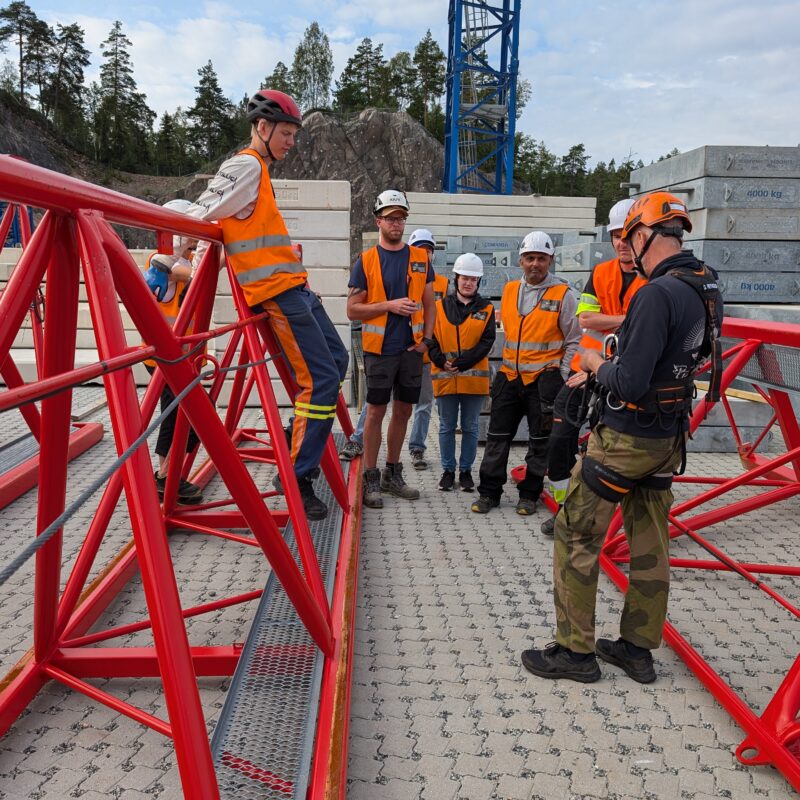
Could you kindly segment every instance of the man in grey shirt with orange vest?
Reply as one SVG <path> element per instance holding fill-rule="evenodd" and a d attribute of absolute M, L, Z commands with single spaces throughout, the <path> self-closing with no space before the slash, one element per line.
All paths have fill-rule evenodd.
<path fill-rule="evenodd" d="M 262 89 L 248 101 L 247 116 L 252 125 L 251 145 L 223 163 L 208 187 L 186 213 L 205 220 L 220 221 L 226 254 L 249 307 L 269 313 L 268 321 L 294 374 L 300 392 L 295 396 L 291 454 L 306 514 L 309 520 L 324 519 L 328 508 L 315 494 L 312 481 L 333 424 L 340 383 L 346 374 L 349 359 L 347 351 L 317 296 L 307 288 L 307 274 L 294 251 L 285 223 L 277 207 L 269 173 L 270 164 L 285 159 L 302 124 L 301 112 L 292 98 L 279 91 Z"/>
<path fill-rule="evenodd" d="M 364 429 L 364 505 L 371 508 L 383 508 L 382 492 L 388 492 L 404 499 L 416 499 L 420 492 L 406 484 L 399 459 L 413 405 L 419 400 L 424 355 L 431 340 L 435 318 L 435 305 L 433 287 L 434 274 L 426 250 L 404 244 L 402 238 L 409 207 L 405 193 L 395 190 L 386 190 L 379 195 L 373 209 L 379 231 L 379 243 L 358 258 L 351 272 L 347 311 L 349 319 L 361 321 L 368 408 Z M 376 467 L 381 440 L 381 427 L 388 403 L 393 396 L 393 408 L 387 434 L 387 464 L 381 474 Z"/>
<path fill-rule="evenodd" d="M 490 390 L 491 410 L 485 450 L 480 469 L 479 498 L 470 506 L 474 513 L 486 513 L 498 506 L 506 479 L 510 446 L 522 419 L 527 418 L 529 433 L 525 478 L 518 484 L 519 498 L 515 511 L 522 516 L 533 515 L 544 481 L 548 437 L 552 426 L 553 403 L 570 370 L 570 363 L 579 343 L 581 330 L 575 315 L 577 301 L 566 282 L 549 272 L 553 262 L 554 248 L 551 238 L 545 232 L 533 231 L 525 236 L 520 246 L 519 259 L 523 280 L 507 282 L 502 296 L 500 313 L 505 339 L 503 361 Z"/>

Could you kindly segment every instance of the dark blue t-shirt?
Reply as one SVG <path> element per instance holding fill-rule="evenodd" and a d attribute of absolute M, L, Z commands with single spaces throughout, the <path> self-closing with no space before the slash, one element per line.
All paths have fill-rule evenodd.
<path fill-rule="evenodd" d="M 392 300 L 408 297 L 408 273 L 409 251 L 407 244 L 399 251 L 389 251 L 377 245 L 383 283 L 387 299 Z M 410 318 L 389 312 L 381 355 L 398 355 L 409 347 L 413 342 Z M 364 291 L 368 288 L 361 255 L 351 269 L 349 287 Z M 433 270 L 429 263 L 426 283 L 431 283 L 435 276 Z"/>

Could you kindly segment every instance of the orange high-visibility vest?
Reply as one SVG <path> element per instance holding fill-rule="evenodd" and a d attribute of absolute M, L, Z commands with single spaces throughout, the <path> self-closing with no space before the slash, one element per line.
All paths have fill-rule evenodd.
<path fill-rule="evenodd" d="M 443 303 L 440 299 L 436 304 L 436 317 L 434 331 L 434 336 L 447 360 L 452 361 L 464 351 L 476 347 L 492 317 L 493 306 L 489 304 L 480 310 L 472 312 L 460 325 L 455 325 L 448 320 L 443 307 Z M 489 395 L 489 360 L 487 355 L 468 370 L 454 374 L 440 369 L 433 363 L 431 369 L 434 396 L 453 394 L 466 394 Z"/>
<path fill-rule="evenodd" d="M 635 278 L 628 287 L 621 301 L 620 296 L 623 284 L 622 275 L 619 259 L 617 258 L 596 265 L 592 274 L 592 283 L 601 313 L 609 315 L 618 315 L 627 314 L 630 301 L 638 290 L 647 283 L 646 279 L 637 274 Z M 570 370 L 579 371 L 581 355 L 589 350 L 602 351 L 604 338 L 614 330 L 599 331 L 591 329 L 584 329 L 578 348 L 570 364 Z M 578 314 L 582 311 L 579 305 Z"/>
<path fill-rule="evenodd" d="M 249 306 L 255 306 L 292 288 L 306 283 L 307 273 L 293 251 L 285 223 L 277 207 L 268 169 L 260 155 L 253 149 L 247 148 L 238 153 L 251 155 L 257 158 L 261 169 L 261 177 L 257 201 L 252 213 L 245 220 L 232 216 L 220 220 L 226 254 Z"/>
<path fill-rule="evenodd" d="M 428 267 L 428 254 L 423 248 L 409 246 L 409 258 L 407 274 L 408 298 L 416 303 L 417 309 L 410 318 L 413 341 L 418 344 L 422 341 L 424 329 L 424 314 L 422 301 L 427 279 Z M 367 303 L 378 303 L 387 301 L 381 270 L 379 254 L 376 246 L 362 253 L 362 262 L 367 284 Z M 388 312 L 362 322 L 362 345 L 364 352 L 381 355 L 388 316 Z"/>
<path fill-rule="evenodd" d="M 536 380 L 540 372 L 549 368 L 559 368 L 564 354 L 564 336 L 558 324 L 561 305 L 569 288 L 568 284 L 558 284 L 547 288 L 532 311 L 523 317 L 517 310 L 517 300 L 520 281 L 513 281 L 506 284 L 501 301 L 501 318 L 505 336 L 502 365 L 500 369 L 511 381 L 519 377 L 526 385 Z"/>
<path fill-rule="evenodd" d="M 177 319 L 180 309 L 181 297 L 186 287 L 186 281 L 168 283 L 167 297 L 161 301 L 156 301 L 159 309 L 170 326 L 173 327 Z M 147 359 L 143 363 L 148 366 L 155 368 L 158 363 L 153 359 Z M 149 268 L 151 260 L 157 253 L 153 252 L 148 257 L 145 266 L 145 270 Z M 191 322 L 186 330 L 186 334 L 191 333 L 192 327 Z M 184 345 L 184 350 L 188 350 L 188 345 Z"/>

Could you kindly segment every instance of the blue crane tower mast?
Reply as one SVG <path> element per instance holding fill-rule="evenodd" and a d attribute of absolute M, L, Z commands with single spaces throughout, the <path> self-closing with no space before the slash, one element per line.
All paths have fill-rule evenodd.
<path fill-rule="evenodd" d="M 449 0 L 449 31 L 446 88 L 445 167 L 443 190 L 450 193 L 468 192 L 494 194 L 508 194 L 512 192 L 519 34 L 521 0 Z"/>

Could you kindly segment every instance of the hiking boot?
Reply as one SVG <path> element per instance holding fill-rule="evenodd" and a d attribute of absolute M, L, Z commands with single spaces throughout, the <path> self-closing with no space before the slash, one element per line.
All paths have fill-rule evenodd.
<path fill-rule="evenodd" d="M 314 521 L 321 520 L 327 517 L 328 513 L 328 509 L 325 503 L 321 499 L 317 497 L 314 490 L 312 481 L 308 475 L 303 478 L 298 480 L 298 484 L 306 516 L 309 521 Z"/>
<path fill-rule="evenodd" d="M 383 502 L 381 490 L 381 479 L 380 472 L 377 468 L 364 470 L 363 477 L 363 505 L 369 508 L 383 508 Z"/>
<path fill-rule="evenodd" d="M 602 674 L 594 654 L 582 654 L 576 653 L 554 642 L 542 650 L 531 649 L 522 652 L 521 661 L 525 669 L 537 676 L 551 679 L 564 678 L 585 683 L 595 682 L 601 678 Z"/>
<path fill-rule="evenodd" d="M 548 518 L 541 524 L 540 528 L 540 532 L 545 535 L 550 537 L 554 536 L 555 520 L 557 518 L 553 516 Z"/>
<path fill-rule="evenodd" d="M 419 490 L 408 486 L 403 477 L 402 472 L 402 464 L 398 462 L 395 464 L 387 464 L 381 473 L 380 484 L 381 490 L 387 492 L 403 499 L 412 500 L 418 499 L 420 495 Z"/>
<path fill-rule="evenodd" d="M 470 471 L 466 470 L 464 471 L 460 471 L 458 480 L 461 490 L 465 492 L 474 492 L 475 484 Z"/>
<path fill-rule="evenodd" d="M 634 680 L 640 683 L 652 683 L 657 677 L 654 667 L 652 655 L 649 650 L 637 648 L 638 653 L 644 653 L 640 655 L 632 655 L 630 649 L 632 645 L 620 637 L 615 641 L 602 638 L 596 641 L 596 653 L 601 659 L 622 669 Z"/>
<path fill-rule="evenodd" d="M 197 504 L 202 502 L 202 491 L 200 487 L 181 478 L 179 484 L 177 496 L 179 501 L 183 504 Z M 163 500 L 166 484 L 166 476 L 161 477 L 156 470 L 154 476 L 159 499 Z"/>
<path fill-rule="evenodd" d="M 363 453 L 363 445 L 351 439 L 347 441 L 338 454 L 340 459 L 344 461 L 350 461 Z"/>
<path fill-rule="evenodd" d="M 481 495 L 471 506 L 471 511 L 475 513 L 484 514 L 488 513 L 493 508 L 498 507 L 500 502 L 499 500 L 486 495 Z"/>
<path fill-rule="evenodd" d="M 410 451 L 411 460 L 413 468 L 417 470 L 424 470 L 428 468 L 428 463 L 424 455 L 424 451 L 415 449 Z"/>
<path fill-rule="evenodd" d="M 520 497 L 516 505 L 516 514 L 524 516 L 529 516 L 535 514 L 536 505 L 536 501 L 528 498 L 524 498 Z"/>
<path fill-rule="evenodd" d="M 439 490 L 444 491 L 450 491 L 453 489 L 455 482 L 455 472 L 446 470 L 442 474 L 442 475 L 438 485 Z"/>

